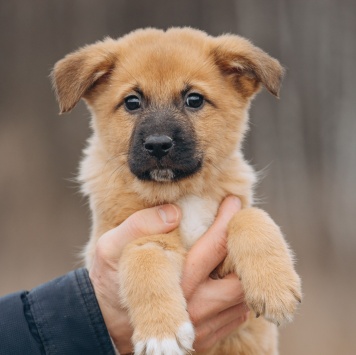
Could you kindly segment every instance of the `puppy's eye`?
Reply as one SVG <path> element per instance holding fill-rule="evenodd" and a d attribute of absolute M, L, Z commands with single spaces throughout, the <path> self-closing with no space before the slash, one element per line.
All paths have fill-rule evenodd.
<path fill-rule="evenodd" d="M 138 109 L 141 108 L 141 102 L 140 98 L 134 95 L 129 95 L 131 96 L 126 97 L 124 101 L 125 105 L 125 106 L 129 111 L 133 111 Z"/>
<path fill-rule="evenodd" d="M 190 108 L 197 109 L 201 107 L 203 105 L 204 101 L 204 97 L 201 95 L 197 93 L 192 93 L 188 95 L 185 102 L 185 105 Z"/>

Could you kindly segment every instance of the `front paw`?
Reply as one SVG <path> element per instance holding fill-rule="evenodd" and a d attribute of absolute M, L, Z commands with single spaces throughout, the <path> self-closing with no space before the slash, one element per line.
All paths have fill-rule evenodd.
<path fill-rule="evenodd" d="M 236 214 L 230 222 L 228 233 L 228 250 L 231 267 L 224 272 L 232 270 L 241 278 L 245 294 L 245 300 L 249 307 L 255 312 L 257 317 L 263 315 L 266 319 L 278 324 L 291 321 L 298 305 L 301 301 L 301 284 L 300 279 L 294 269 L 292 254 L 287 245 L 279 228 L 264 210 L 256 208 L 246 208 Z"/>
<path fill-rule="evenodd" d="M 265 270 L 258 275 L 257 280 L 253 278 L 243 280 L 246 302 L 250 308 L 252 310 L 256 313 L 256 317 L 263 316 L 268 320 L 278 325 L 291 321 L 299 303 L 301 303 L 302 298 L 301 287 L 301 282 L 299 276 L 293 269 L 287 270 Z"/>
<path fill-rule="evenodd" d="M 189 354 L 193 351 L 194 333 L 192 322 L 188 321 L 179 326 L 175 331 L 169 331 L 169 325 L 164 323 L 155 326 L 156 329 L 149 329 L 150 327 L 143 328 L 142 330 L 136 330 L 133 337 L 134 349 L 135 355 L 182 355 Z M 157 336 L 149 336 L 151 335 L 148 333 L 154 334 Z"/>

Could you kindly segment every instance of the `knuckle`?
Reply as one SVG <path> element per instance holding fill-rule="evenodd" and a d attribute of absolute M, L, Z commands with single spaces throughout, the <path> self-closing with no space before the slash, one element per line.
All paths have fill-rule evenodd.
<path fill-rule="evenodd" d="M 113 245 L 111 237 L 111 230 L 100 237 L 95 246 L 94 259 L 100 264 L 106 264 L 112 259 L 113 255 Z"/>
<path fill-rule="evenodd" d="M 108 249 L 106 245 L 105 239 L 104 238 L 100 238 L 102 239 L 99 239 L 96 245 L 95 250 L 95 255 L 99 260 L 103 260 L 106 259 L 108 253 Z"/>
<path fill-rule="evenodd" d="M 210 339 L 210 338 L 215 336 L 216 328 L 213 321 L 208 321 L 210 322 L 206 322 L 205 325 L 202 330 L 201 335 L 203 339 Z"/>
<path fill-rule="evenodd" d="M 227 253 L 227 247 L 226 240 L 223 238 L 216 238 L 213 242 L 213 247 L 216 254 L 219 255 L 225 256 Z"/>
<path fill-rule="evenodd" d="M 224 279 L 226 287 L 224 295 L 226 301 L 234 302 L 235 304 L 239 304 L 243 302 L 245 298 L 244 290 L 243 289 L 241 283 L 238 279 L 237 277 L 232 277 L 228 279 Z"/>
<path fill-rule="evenodd" d="M 229 297 L 229 300 L 234 303 L 236 304 L 240 304 L 244 301 L 244 297 L 245 297 L 243 293 L 239 292 L 236 291 L 236 288 L 231 288 L 231 289 L 228 293 L 227 297 Z"/>
<path fill-rule="evenodd" d="M 195 341 L 196 347 L 200 347 L 204 342 L 205 339 L 207 338 L 208 332 L 205 326 L 200 326 L 195 329 Z"/>
<path fill-rule="evenodd" d="M 213 346 L 214 346 L 217 341 L 218 340 L 216 335 L 214 334 L 213 334 L 209 337 L 207 337 L 198 341 L 196 341 L 195 346 L 195 350 L 200 352 L 204 352 L 208 350 Z"/>

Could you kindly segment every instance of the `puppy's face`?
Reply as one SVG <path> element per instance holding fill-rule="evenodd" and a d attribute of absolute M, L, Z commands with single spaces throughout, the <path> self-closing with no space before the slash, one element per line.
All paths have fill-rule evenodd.
<path fill-rule="evenodd" d="M 166 32 L 152 29 L 134 32 L 116 41 L 109 39 L 83 48 L 58 62 L 53 70 L 53 80 L 62 112 L 70 111 L 83 96 L 93 113 L 94 131 L 108 156 L 126 164 L 132 174 L 141 181 L 152 181 L 156 183 L 181 182 L 213 169 L 218 171 L 222 165 L 239 146 L 246 128 L 249 101 L 262 84 L 277 97 L 283 70 L 279 63 L 241 37 L 231 36 L 211 37 L 200 31 L 189 29 L 171 29 Z"/>

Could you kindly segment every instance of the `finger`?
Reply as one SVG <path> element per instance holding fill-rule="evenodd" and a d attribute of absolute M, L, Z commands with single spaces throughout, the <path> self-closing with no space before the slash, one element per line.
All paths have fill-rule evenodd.
<path fill-rule="evenodd" d="M 182 286 L 189 298 L 189 295 L 201 281 L 205 280 L 209 275 L 226 256 L 226 246 L 227 226 L 232 217 L 241 209 L 241 202 L 236 196 L 230 196 L 224 200 L 219 209 L 216 220 L 206 233 L 196 242 L 188 254 L 185 264 L 183 273 Z"/>
<path fill-rule="evenodd" d="M 244 294 L 242 284 L 236 275 L 230 274 L 223 279 L 217 280 L 209 279 L 200 286 L 198 288 L 194 294 L 188 302 L 188 311 L 192 320 L 195 324 L 203 322 L 231 307 L 242 303 L 244 299 Z"/>
<path fill-rule="evenodd" d="M 97 248 L 106 258 L 115 260 L 119 258 L 124 247 L 129 243 L 138 238 L 146 236 L 167 233 L 178 227 L 181 217 L 181 213 L 178 207 L 172 204 L 168 204 L 139 211 L 130 216 L 121 224 L 117 227 L 105 233 L 98 241 Z"/>
<path fill-rule="evenodd" d="M 208 349 L 221 340 L 224 339 L 234 331 L 247 320 L 248 316 L 248 312 L 243 316 L 235 319 L 221 328 L 216 331 L 209 336 L 202 340 L 198 343 L 195 344 L 194 349 L 197 351 L 203 351 Z"/>
<path fill-rule="evenodd" d="M 202 323 L 197 325 L 195 324 L 196 341 L 206 342 L 205 341 L 221 329 L 228 325 L 232 322 L 245 316 L 249 310 L 247 306 L 243 303 L 233 306 L 218 314 L 214 317 Z"/>

